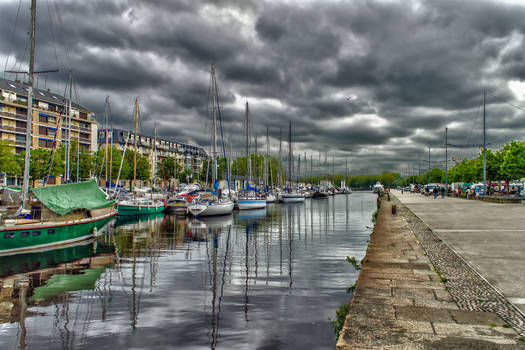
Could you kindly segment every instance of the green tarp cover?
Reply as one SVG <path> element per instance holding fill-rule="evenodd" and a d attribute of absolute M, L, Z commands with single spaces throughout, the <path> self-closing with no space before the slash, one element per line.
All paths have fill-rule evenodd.
<path fill-rule="evenodd" d="M 86 290 L 94 290 L 96 286 L 96 282 L 104 270 L 104 268 L 96 268 L 92 269 L 87 269 L 81 274 L 72 275 L 64 274 L 55 274 L 47 281 L 45 285 L 35 288 L 29 301 L 43 301 L 49 299 L 50 297 L 71 291 Z"/>
<path fill-rule="evenodd" d="M 114 201 L 108 201 L 105 195 L 100 189 L 94 180 L 90 181 L 36 188 L 31 189 L 33 193 L 43 205 L 59 215 L 64 215 L 76 209 L 89 209 L 87 210 L 102 208 L 114 205 Z"/>

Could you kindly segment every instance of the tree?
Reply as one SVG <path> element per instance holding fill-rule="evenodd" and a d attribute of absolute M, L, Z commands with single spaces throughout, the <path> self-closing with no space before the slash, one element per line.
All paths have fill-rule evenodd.
<path fill-rule="evenodd" d="M 78 149 L 78 144 L 77 140 L 72 140 L 70 146 L 70 179 L 73 181 L 81 181 L 82 179 L 86 179 L 91 176 L 94 164 L 95 158 L 88 150 L 82 148 Z M 56 161 L 60 165 L 61 163 L 62 171 L 65 157 L 65 148 L 62 144 L 59 149 L 55 154 L 54 159 L 54 165 Z M 78 160 L 79 168 L 78 166 L 79 179 L 77 179 L 77 158 Z M 77 155 L 77 150 L 79 150 L 78 158 Z"/>
<path fill-rule="evenodd" d="M 4 140 L 0 140 L 0 172 L 5 173 L 11 175 L 20 175 L 23 167 L 18 160 L 18 156 L 14 152 L 14 146 L 8 141 Z"/>
<path fill-rule="evenodd" d="M 170 179 L 177 178 L 177 174 L 181 171 L 181 167 L 177 162 L 175 158 L 171 157 L 169 158 L 165 158 L 161 160 L 163 161 L 158 162 L 157 169 L 157 174 L 156 174 L 158 178 L 163 179 L 169 180 Z"/>
<path fill-rule="evenodd" d="M 500 171 L 503 178 L 508 179 L 520 179 L 525 177 L 525 142 L 521 142 L 511 141 L 511 143 L 504 146 L 503 153 L 503 160 L 500 166 Z"/>

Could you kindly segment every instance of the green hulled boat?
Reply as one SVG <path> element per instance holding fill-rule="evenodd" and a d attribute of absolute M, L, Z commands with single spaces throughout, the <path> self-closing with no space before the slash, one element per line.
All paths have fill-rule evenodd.
<path fill-rule="evenodd" d="M 160 201 L 146 200 L 126 200 L 118 203 L 118 214 L 123 216 L 134 215 L 152 214 L 161 213 L 165 210 L 165 206 L 164 202 Z"/>
<path fill-rule="evenodd" d="M 29 250 L 49 247 L 66 244 L 90 238 L 96 235 L 97 229 L 107 222 L 107 220 L 117 214 L 113 201 L 108 201 L 94 180 L 83 182 L 37 188 L 32 189 L 31 213 L 28 218 L 3 219 L 0 225 L 0 255 L 16 254 Z"/>

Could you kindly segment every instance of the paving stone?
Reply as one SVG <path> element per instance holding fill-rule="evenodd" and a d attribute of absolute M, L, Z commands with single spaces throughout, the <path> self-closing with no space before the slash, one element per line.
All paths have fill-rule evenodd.
<path fill-rule="evenodd" d="M 501 311 L 498 307 L 500 300 L 493 295 L 480 301 L 472 298 L 479 298 L 484 292 L 478 284 L 470 284 L 471 280 L 456 279 L 440 270 L 443 275 L 448 278 L 447 285 L 443 284 L 433 266 L 443 261 L 448 263 L 454 259 L 444 248 L 441 242 L 432 242 L 430 247 L 420 244 L 418 233 L 429 229 L 423 226 L 418 226 L 418 232 L 414 232 L 414 219 L 403 214 L 406 209 L 401 207 L 400 215 L 391 215 L 389 203 L 381 209 L 361 270 L 352 299 L 347 317 L 336 346 L 338 350 L 360 349 L 525 349 L 525 343 L 520 341 L 515 330 L 503 327 L 506 321 L 500 318 Z M 454 260 L 454 268 L 460 270 L 466 267 Z M 486 312 L 479 312 L 479 305 L 483 305 Z"/>
<path fill-rule="evenodd" d="M 464 324 L 471 324 L 491 326 L 494 325 L 498 326 L 502 326 L 506 324 L 496 313 L 490 312 L 482 312 L 459 310 L 449 310 L 451 316 L 457 323 Z"/>
<path fill-rule="evenodd" d="M 431 289 L 417 288 L 393 288 L 393 295 L 399 297 L 411 297 L 418 298 L 435 299 L 434 293 Z"/>
<path fill-rule="evenodd" d="M 447 309 L 441 309 L 425 307 L 403 306 L 399 306 L 395 308 L 395 315 L 398 320 L 413 320 L 417 321 L 440 322 L 455 322 Z"/>

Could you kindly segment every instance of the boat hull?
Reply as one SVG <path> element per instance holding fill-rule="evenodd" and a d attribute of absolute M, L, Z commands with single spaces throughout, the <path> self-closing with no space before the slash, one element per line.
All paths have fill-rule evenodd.
<path fill-rule="evenodd" d="M 219 204 L 209 205 L 202 211 L 199 205 L 195 206 L 198 210 L 192 211 L 192 207 L 189 207 L 190 212 L 197 217 L 205 217 L 214 216 L 227 215 L 233 213 L 234 203 L 223 203 Z"/>
<path fill-rule="evenodd" d="M 188 214 L 188 205 L 185 203 L 168 203 L 167 206 L 166 211 L 171 213 L 175 213 L 177 215 L 184 216 Z"/>
<path fill-rule="evenodd" d="M 282 198 L 283 203 L 300 203 L 305 201 L 305 197 L 304 196 L 296 195 L 286 196 L 288 195 L 283 195 Z"/>
<path fill-rule="evenodd" d="M 240 210 L 261 209 L 266 208 L 266 199 L 255 200 L 255 199 L 251 200 L 247 200 L 239 199 L 237 203 L 239 210 Z"/>
<path fill-rule="evenodd" d="M 118 212 L 114 211 L 112 213 L 97 217 L 71 221 L 72 222 L 58 222 L 54 223 L 50 222 L 24 225 L 18 225 L 8 226 L 0 228 L 0 256 L 15 254 L 26 252 L 31 250 L 63 245 L 91 238 L 96 235 L 97 230 L 103 226 L 115 216 Z"/>
<path fill-rule="evenodd" d="M 164 212 L 165 208 L 163 204 L 156 205 L 118 205 L 118 215 L 133 215 L 152 214 Z"/>

